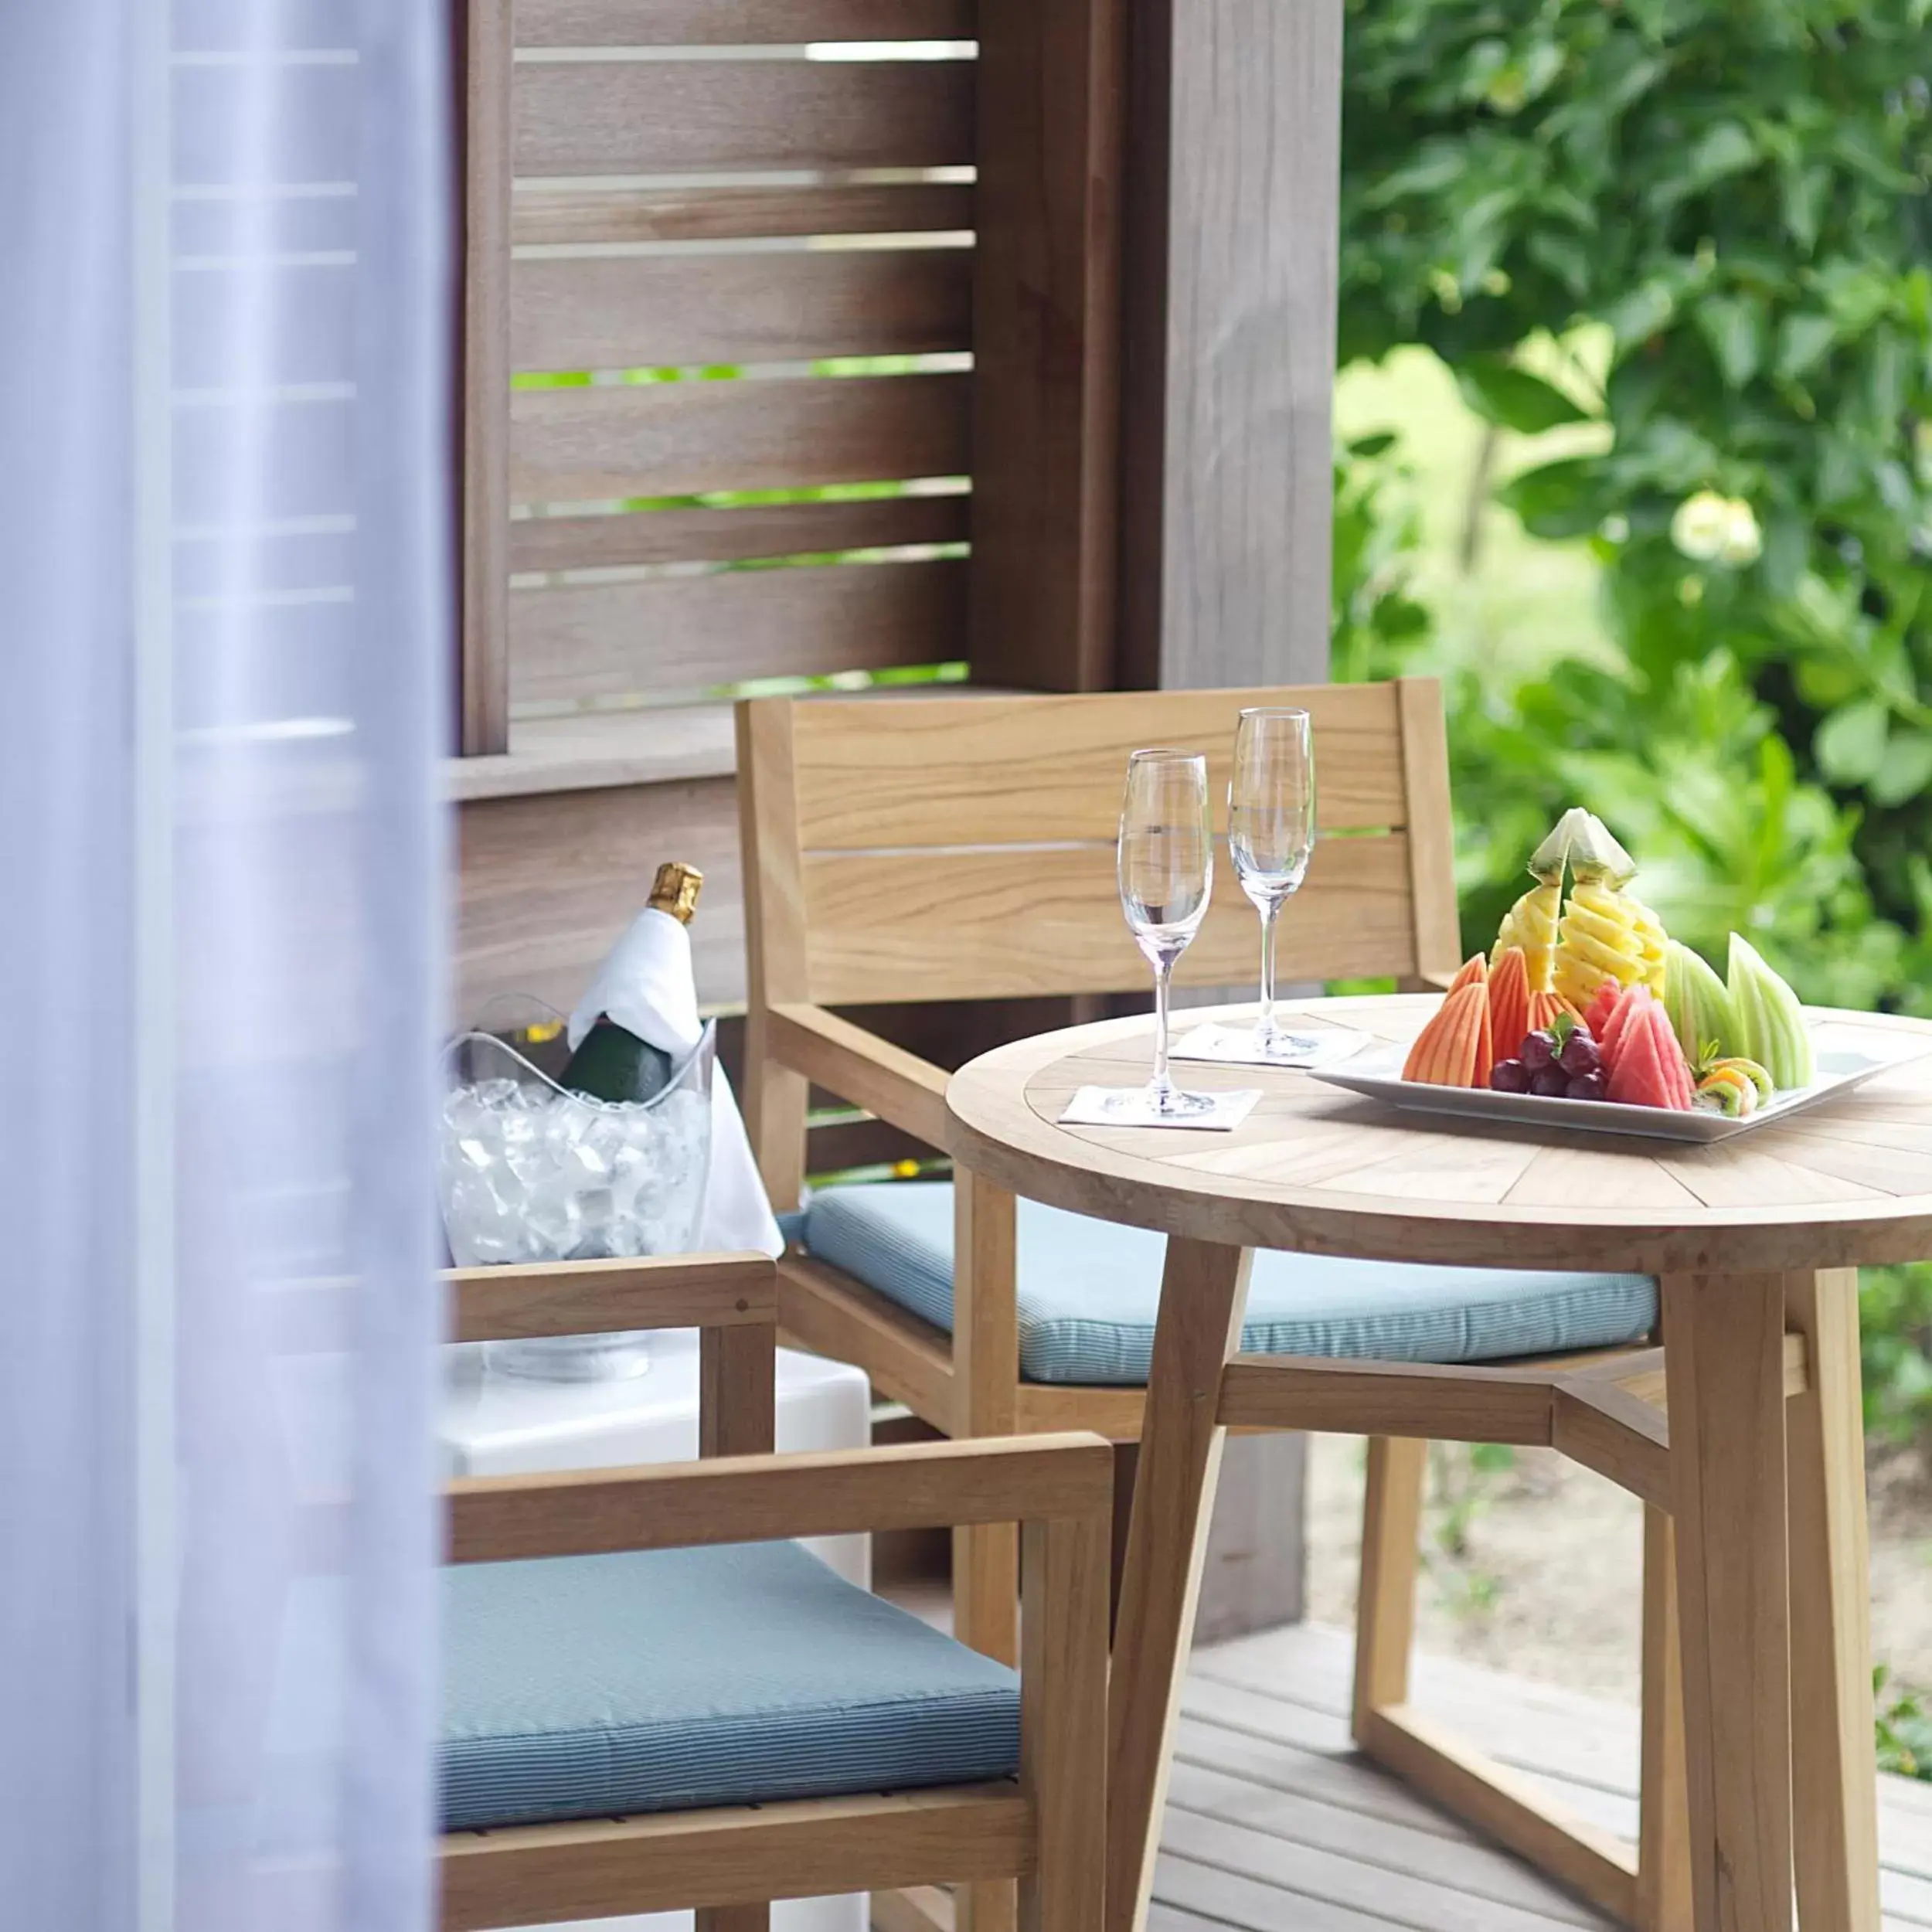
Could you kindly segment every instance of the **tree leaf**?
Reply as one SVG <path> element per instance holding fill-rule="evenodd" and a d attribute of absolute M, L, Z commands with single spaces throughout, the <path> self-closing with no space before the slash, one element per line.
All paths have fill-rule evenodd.
<path fill-rule="evenodd" d="M 1516 514 L 1532 535 L 1550 539 L 1587 535 L 1598 528 L 1611 505 L 1599 461 L 1594 457 L 1572 457 L 1548 464 L 1518 475 L 1495 493 L 1497 500 Z"/>
<path fill-rule="evenodd" d="M 1560 425 L 1590 420 L 1590 417 L 1570 396 L 1541 378 L 1500 358 L 1483 356 L 1468 359 L 1455 370 L 1458 386 L 1468 405 L 1487 421 L 1522 434 L 1536 434 Z"/>
<path fill-rule="evenodd" d="M 1886 743 L 1883 757 L 1866 787 L 1870 797 L 1877 804 L 1889 808 L 1899 806 L 1922 793 L 1932 781 L 1932 734 L 1914 732 L 1895 734 Z"/>
<path fill-rule="evenodd" d="M 1694 315 L 1695 323 L 1712 349 L 1727 388 L 1741 389 L 1763 366 L 1767 326 L 1761 304 L 1747 296 L 1713 297 L 1699 304 Z"/>
<path fill-rule="evenodd" d="M 1869 699 L 1845 706 L 1828 716 L 1819 726 L 1814 737 L 1813 751 L 1821 773 L 1832 782 L 1845 786 L 1865 785 L 1879 770 L 1886 754 L 1890 714 L 1885 705 Z"/>
<path fill-rule="evenodd" d="M 1798 377 L 1817 364 L 1828 352 L 1836 338 L 1837 325 L 1829 315 L 1808 311 L 1787 315 L 1780 326 L 1776 361 L 1777 373 L 1787 379 Z"/>
<path fill-rule="evenodd" d="M 1611 326 L 1615 344 L 1621 349 L 1646 338 L 1662 328 L 1675 312 L 1675 299 L 1670 288 L 1659 281 L 1645 282 L 1610 306 L 1602 318 Z"/>
<path fill-rule="evenodd" d="M 1747 129 L 1735 121 L 1723 121 L 1710 127 L 1696 143 L 1690 153 L 1688 172 L 1696 187 L 1706 187 L 1751 166 L 1757 158 L 1757 148 Z"/>

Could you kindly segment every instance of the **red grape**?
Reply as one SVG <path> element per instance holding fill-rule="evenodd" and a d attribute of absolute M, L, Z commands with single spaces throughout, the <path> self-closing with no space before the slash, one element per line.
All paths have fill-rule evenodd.
<path fill-rule="evenodd" d="M 1519 1056 L 1524 1066 L 1532 1073 L 1550 1067 L 1556 1060 L 1557 1049 L 1553 1035 L 1546 1030 L 1530 1033 L 1522 1043 Z"/>
<path fill-rule="evenodd" d="M 1608 1094 L 1608 1083 L 1606 1075 L 1600 1070 L 1571 1078 L 1568 1087 L 1567 1097 L 1573 1100 L 1602 1100 L 1607 1099 Z"/>
<path fill-rule="evenodd" d="M 1522 1094 L 1528 1090 L 1530 1077 L 1528 1070 L 1520 1060 L 1505 1060 L 1495 1063 L 1492 1070 L 1490 1084 L 1492 1090 L 1509 1094 Z"/>
<path fill-rule="evenodd" d="M 1587 1029 L 1580 1026 L 1572 1031 L 1560 1053 L 1559 1063 L 1564 1070 L 1573 1077 L 1584 1077 L 1597 1073 L 1601 1066 L 1601 1054 L 1597 1043 Z"/>
<path fill-rule="evenodd" d="M 1533 1095 L 1543 1097 L 1568 1097 L 1571 1086 L 1571 1078 L 1559 1066 L 1546 1065 L 1532 1073 L 1529 1090 Z"/>

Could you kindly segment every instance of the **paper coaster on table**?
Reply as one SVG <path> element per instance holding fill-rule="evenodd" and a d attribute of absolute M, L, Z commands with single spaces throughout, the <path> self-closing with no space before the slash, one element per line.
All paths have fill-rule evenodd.
<path fill-rule="evenodd" d="M 1257 1049 L 1252 1022 L 1232 1026 L 1209 1022 L 1196 1028 L 1184 1036 L 1172 1049 L 1173 1058 L 1232 1063 L 1264 1065 L 1291 1069 L 1309 1070 L 1335 1064 L 1373 1043 L 1374 1036 L 1355 1029 L 1325 1026 L 1303 1033 L 1291 1023 L 1281 1028 L 1283 1033 L 1306 1039 L 1308 1049 L 1291 1056 L 1265 1055 Z"/>
<path fill-rule="evenodd" d="M 1059 1124 L 1220 1131 L 1233 1130 L 1245 1119 L 1261 1097 L 1259 1089 L 1221 1091 L 1202 1095 L 1211 1105 L 1199 1112 L 1179 1116 L 1155 1114 L 1147 1106 L 1142 1088 L 1111 1088 L 1095 1085 L 1079 1088 L 1058 1117 Z"/>

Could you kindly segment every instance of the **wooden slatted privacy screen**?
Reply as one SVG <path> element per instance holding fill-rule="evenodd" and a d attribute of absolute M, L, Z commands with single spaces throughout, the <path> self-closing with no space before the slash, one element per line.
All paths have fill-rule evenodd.
<path fill-rule="evenodd" d="M 971 269 L 964 232 L 922 230 L 920 209 L 894 216 L 890 182 L 865 182 L 898 244 L 764 232 L 781 188 L 752 198 L 722 177 L 968 169 L 975 157 L 974 65 L 958 42 L 910 44 L 926 58 L 811 58 L 838 49 L 772 43 L 777 32 L 844 43 L 885 10 L 835 0 L 778 9 L 672 7 L 522 0 L 509 112 L 515 233 L 509 292 L 512 375 L 591 371 L 595 386 L 524 388 L 513 396 L 508 437 L 512 512 L 593 502 L 602 510 L 547 538 L 544 575 L 512 583 L 507 614 L 508 699 L 512 712 L 727 687 L 753 679 L 930 663 L 964 655 L 964 600 L 947 562 L 924 556 L 746 573 L 728 566 L 752 557 L 820 556 L 890 546 L 889 514 L 869 529 L 862 508 L 841 504 L 839 539 L 821 534 L 821 504 L 804 500 L 730 546 L 730 511 L 720 511 L 702 558 L 672 558 L 638 499 L 962 477 L 969 466 L 968 376 L 962 372 L 848 378 L 820 372 L 826 358 L 965 354 L 971 344 Z M 725 368 L 736 378 L 631 383 L 597 380 L 611 373 Z M 655 239 L 660 213 L 708 213 L 703 239 Z M 943 542 L 965 536 L 962 505 L 955 521 Z M 556 196 L 561 234 L 546 226 Z M 753 44 L 719 46 L 727 31 Z"/>
<path fill-rule="evenodd" d="M 753 680 L 889 673 L 970 660 L 976 678 L 1089 689 L 1111 676 L 1122 0 L 468 0 L 466 87 L 464 623 L 459 797 L 464 799 L 461 1012 L 512 989 L 567 1005 L 662 857 L 677 851 L 714 872 L 700 928 L 701 996 L 729 1005 L 743 989 L 730 730 L 704 703 Z"/>

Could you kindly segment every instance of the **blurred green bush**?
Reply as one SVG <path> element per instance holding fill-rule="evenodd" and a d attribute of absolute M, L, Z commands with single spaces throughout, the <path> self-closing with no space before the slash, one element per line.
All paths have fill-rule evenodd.
<path fill-rule="evenodd" d="M 1521 651 L 1445 648 L 1415 580 L 1419 532 L 1399 438 L 1372 437 L 1344 447 L 1337 464 L 1335 670 L 1343 678 L 1433 668 L 1448 680 L 1465 940 L 1486 945 L 1535 842 L 1567 804 L 1587 801 L 1644 862 L 1639 889 L 1678 936 L 1718 956 L 1730 929 L 1743 930 L 1811 1001 L 1932 1014 L 1932 0 L 1346 0 L 1340 336 L 1343 367 L 1422 344 L 1449 366 L 1468 406 L 1497 429 L 1531 435 L 1570 423 L 1598 426 L 1593 447 L 1515 475 L 1498 493 L 1532 537 L 1588 543 L 1600 566 L 1606 652 L 1551 639 L 1527 675 Z M 1868 1400 L 1874 1426 L 1932 1439 L 1932 1273 L 1874 1270 L 1866 1284 Z"/>

